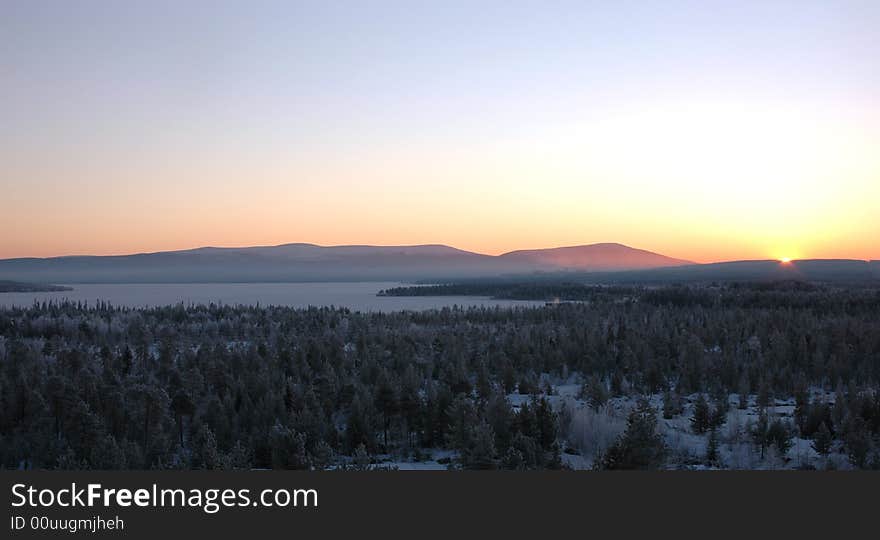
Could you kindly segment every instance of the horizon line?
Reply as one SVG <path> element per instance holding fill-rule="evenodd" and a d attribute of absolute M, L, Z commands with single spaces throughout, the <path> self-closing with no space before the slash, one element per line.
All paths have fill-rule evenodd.
<path fill-rule="evenodd" d="M 449 244 L 433 242 L 406 244 L 374 244 L 364 243 L 342 244 L 319 244 L 311 242 L 299 242 L 295 241 L 276 244 L 239 245 L 224 246 L 220 245 L 205 245 L 173 249 L 96 254 L 78 253 L 44 256 L 25 256 L 0 258 L 0 261 L 22 260 L 31 259 L 40 260 L 85 257 L 122 257 L 186 252 L 210 249 L 226 250 L 245 249 L 276 248 L 288 246 L 307 246 L 325 249 L 358 247 L 377 248 L 443 247 L 461 252 L 490 257 L 499 257 L 517 252 L 550 250 L 608 245 L 620 246 L 634 250 L 642 251 L 686 263 L 680 266 L 718 264 L 742 262 L 753 262 L 776 261 L 787 263 L 793 263 L 801 261 L 842 260 L 872 262 L 880 261 L 880 259 L 853 257 L 849 258 L 833 257 L 813 257 L 783 258 L 775 257 L 715 260 L 702 262 L 671 256 L 645 248 L 635 247 L 619 242 L 597 242 L 582 244 L 556 245 L 549 247 L 518 248 L 493 255 L 493 254 L 459 248 Z"/>

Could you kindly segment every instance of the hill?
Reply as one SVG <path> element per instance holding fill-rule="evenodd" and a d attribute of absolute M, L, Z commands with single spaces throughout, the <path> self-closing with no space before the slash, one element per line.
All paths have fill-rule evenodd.
<path fill-rule="evenodd" d="M 611 271 L 694 265 L 692 261 L 671 258 L 645 250 L 632 248 L 618 243 L 602 243 L 589 245 L 543 249 L 513 251 L 499 256 L 504 260 L 532 264 L 542 269 L 567 269 L 585 271 Z"/>
<path fill-rule="evenodd" d="M 242 282 L 351 281 L 400 281 L 461 279 L 564 270 L 590 271 L 616 269 L 639 269 L 685 263 L 661 255 L 616 244 L 604 244 L 515 252 L 494 256 L 466 251 L 443 245 L 387 246 L 352 245 L 328 247 L 302 243 L 284 245 L 235 248 L 206 247 L 188 250 L 113 256 L 74 256 L 47 258 L 24 258 L 0 260 L 0 279 L 71 283 Z"/>

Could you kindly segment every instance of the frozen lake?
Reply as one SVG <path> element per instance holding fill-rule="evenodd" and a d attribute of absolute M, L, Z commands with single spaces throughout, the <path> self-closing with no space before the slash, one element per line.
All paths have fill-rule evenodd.
<path fill-rule="evenodd" d="M 137 284 L 65 284 L 75 289 L 71 291 L 27 293 L 0 293 L 0 307 L 27 307 L 35 302 L 68 300 L 85 302 L 91 304 L 101 300 L 117 306 L 136 307 L 147 307 L 178 304 L 197 304 L 220 303 L 229 305 L 246 304 L 275 305 L 296 307 L 323 306 L 345 307 L 358 311 L 381 311 L 422 310 L 458 306 L 541 306 L 543 302 L 500 300 L 477 297 L 456 296 L 432 297 L 376 297 L 377 291 L 401 285 L 395 282 L 362 282 L 324 283 L 237 283 Z"/>

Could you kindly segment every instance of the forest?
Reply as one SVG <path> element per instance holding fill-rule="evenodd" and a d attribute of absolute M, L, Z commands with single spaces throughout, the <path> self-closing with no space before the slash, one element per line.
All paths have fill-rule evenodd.
<path fill-rule="evenodd" d="M 680 307 L 754 307 L 783 308 L 792 307 L 817 310 L 874 311 L 880 310 L 880 287 L 872 281 L 851 283 L 844 286 L 792 280 L 765 282 L 760 281 L 723 283 L 716 282 L 694 285 L 673 284 L 660 286 L 630 285 L 598 285 L 545 278 L 541 281 L 493 280 L 488 279 L 429 285 L 400 286 L 379 291 L 378 296 L 480 296 L 509 300 L 600 302 L 635 300 L 658 306 L 670 304 Z"/>
<path fill-rule="evenodd" d="M 268 306 L 183 305 L 138 310 L 99 304 L 49 303 L 0 310 L 0 466 L 9 469 L 381 469 L 410 468 L 493 469 L 567 469 L 880 468 L 880 291 L 871 287 L 784 283 L 632 287 L 593 287 L 565 284 L 529 294 L 527 283 L 489 294 L 582 299 L 534 308 L 478 308 L 376 313 L 334 308 L 299 309 Z"/>

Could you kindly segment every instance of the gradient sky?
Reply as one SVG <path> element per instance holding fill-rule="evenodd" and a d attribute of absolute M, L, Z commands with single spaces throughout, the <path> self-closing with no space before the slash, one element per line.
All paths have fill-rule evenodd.
<path fill-rule="evenodd" d="M 880 257 L 880 1 L 799 1 L 415 2 L 121 2 L 0 0 L 0 258 L 155 251 L 210 245 L 264 245 L 290 242 L 396 244 L 441 243 L 483 252 L 613 241 L 701 262 L 745 258 Z"/>

